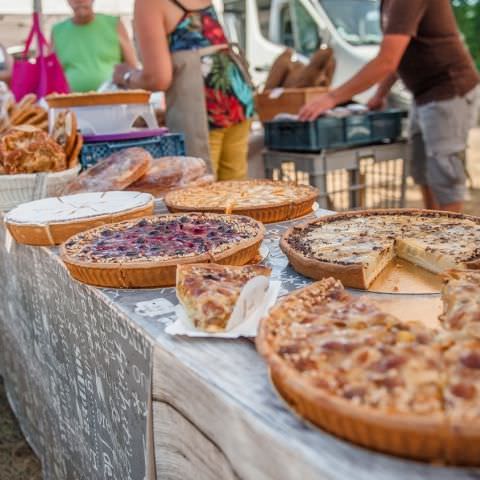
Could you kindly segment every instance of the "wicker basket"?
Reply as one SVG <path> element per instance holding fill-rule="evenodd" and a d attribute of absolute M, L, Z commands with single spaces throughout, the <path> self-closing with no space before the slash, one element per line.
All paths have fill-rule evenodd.
<path fill-rule="evenodd" d="M 60 172 L 50 173 L 27 174 L 7 175 L 0 175 L 0 211 L 7 211 L 23 203 L 42 198 L 60 195 L 67 184 L 76 177 L 81 167 L 78 165 L 71 169 Z"/>

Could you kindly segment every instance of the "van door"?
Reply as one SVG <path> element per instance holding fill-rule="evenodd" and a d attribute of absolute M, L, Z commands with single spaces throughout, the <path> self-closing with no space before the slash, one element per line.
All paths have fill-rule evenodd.
<path fill-rule="evenodd" d="M 307 62 L 310 55 L 323 43 L 328 44 L 334 51 L 337 62 L 337 67 L 333 81 L 334 86 L 341 84 L 350 78 L 363 66 L 377 54 L 381 36 L 379 21 L 379 0 L 223 0 L 223 13 L 227 34 L 243 46 L 250 64 L 252 76 L 256 85 L 261 86 L 266 79 L 269 70 L 278 55 L 287 47 L 293 48 L 298 54 L 298 60 Z M 409 96 L 397 86 L 393 93 L 397 105 L 408 106 Z M 357 96 L 356 100 L 365 101 L 371 96 L 372 90 Z"/>

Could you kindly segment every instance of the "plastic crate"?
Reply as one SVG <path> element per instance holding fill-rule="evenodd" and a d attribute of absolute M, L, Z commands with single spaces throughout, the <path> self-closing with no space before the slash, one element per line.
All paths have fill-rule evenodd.
<path fill-rule="evenodd" d="M 391 110 L 389 111 L 375 112 L 370 114 L 372 131 L 371 135 L 372 141 L 376 143 L 383 142 L 391 142 L 402 136 L 402 120 L 407 116 L 407 112 L 399 110 Z"/>
<path fill-rule="evenodd" d="M 117 142 L 105 142 L 87 143 L 83 146 L 80 158 L 81 165 L 84 169 L 111 155 L 111 154 L 124 149 L 135 147 L 140 147 L 145 149 L 155 158 L 170 156 L 181 156 L 185 155 L 185 149 L 184 136 L 181 134 L 166 134 L 164 135 L 141 139 L 125 140 Z"/>
<path fill-rule="evenodd" d="M 372 143 L 372 122 L 369 114 L 356 114 L 343 118 L 345 133 L 344 141 L 346 146 L 355 145 L 362 145 Z"/>
<path fill-rule="evenodd" d="M 322 117 L 313 122 L 285 121 L 265 122 L 264 126 L 265 130 L 265 143 L 266 147 L 273 150 L 286 151 L 309 152 L 317 152 L 326 148 L 335 148 L 344 145 L 344 127 L 343 120 L 331 117 Z"/>
<path fill-rule="evenodd" d="M 358 209 L 385 208 L 401 208 L 405 206 L 406 165 L 408 160 L 408 145 L 405 141 L 395 143 L 357 147 L 339 150 L 325 150 L 319 153 L 308 153 L 286 152 L 265 150 L 263 156 L 266 178 L 277 180 L 294 182 L 298 184 L 307 184 L 317 187 L 321 193 L 317 200 L 321 208 L 339 211 Z"/>

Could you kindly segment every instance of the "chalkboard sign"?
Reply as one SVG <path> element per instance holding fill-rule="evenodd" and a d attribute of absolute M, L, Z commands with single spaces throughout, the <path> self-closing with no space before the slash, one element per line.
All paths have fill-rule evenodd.
<path fill-rule="evenodd" d="M 11 402 L 27 438 L 41 459 L 46 479 L 101 479 L 144 480 L 147 470 L 147 418 L 151 386 L 151 362 L 152 346 L 148 337 L 96 289 L 85 286 L 72 280 L 54 252 L 13 243 L 7 252 L 5 228 L 0 226 L 0 372 L 4 378 Z"/>

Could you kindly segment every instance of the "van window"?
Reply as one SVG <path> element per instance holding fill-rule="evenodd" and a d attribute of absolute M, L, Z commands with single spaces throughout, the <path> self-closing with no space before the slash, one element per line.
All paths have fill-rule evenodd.
<path fill-rule="evenodd" d="M 293 24 L 290 5 L 286 4 L 280 9 L 280 30 L 279 43 L 280 43 L 289 47 L 295 48 L 294 33 L 293 28 Z"/>
<path fill-rule="evenodd" d="M 223 20 L 225 31 L 230 42 L 238 43 L 244 51 L 246 47 L 246 17 L 245 0 L 228 0 L 224 2 Z"/>
<path fill-rule="evenodd" d="M 358 45 L 379 44 L 382 39 L 380 20 L 380 0 L 320 0 L 321 5 L 323 6 L 331 21 L 340 35 L 351 44 Z"/>
<path fill-rule="evenodd" d="M 265 38 L 273 42 L 290 47 L 306 56 L 311 56 L 320 46 L 322 42 L 317 24 L 303 5 L 300 0 L 257 0 L 258 15 L 261 32 Z"/>
<path fill-rule="evenodd" d="M 272 0 L 257 0 L 258 19 L 261 32 L 264 38 L 272 40 L 270 37 L 270 15 L 272 3 Z"/>
<path fill-rule="evenodd" d="M 295 30 L 295 49 L 306 56 L 310 56 L 318 50 L 322 43 L 319 31 L 319 28 L 317 24 L 306 9 L 300 2 L 299 0 L 292 0 L 291 3 L 292 13 L 294 18 Z"/>

